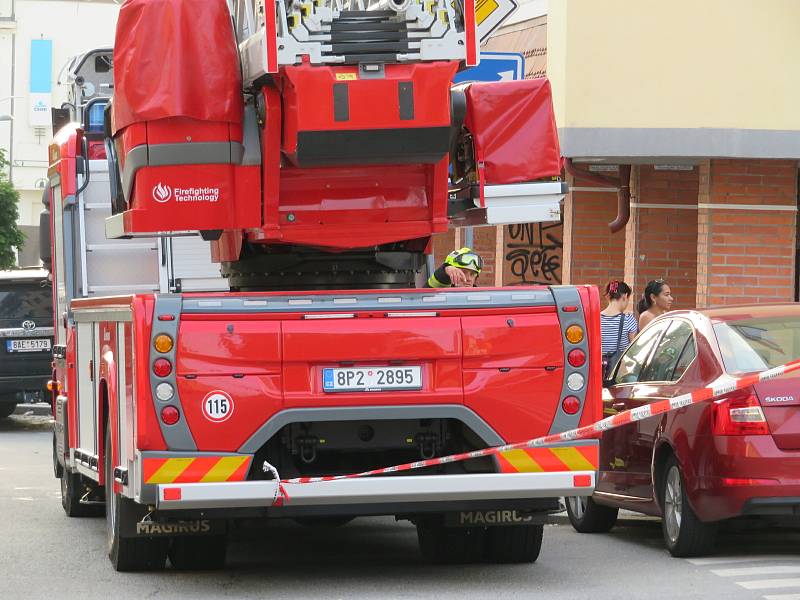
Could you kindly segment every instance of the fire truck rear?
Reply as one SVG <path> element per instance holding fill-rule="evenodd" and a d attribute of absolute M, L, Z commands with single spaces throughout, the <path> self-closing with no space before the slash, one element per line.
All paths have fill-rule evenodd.
<path fill-rule="evenodd" d="M 414 522 L 423 554 L 434 561 L 527 562 L 538 558 L 545 516 L 560 509 L 559 496 L 590 495 L 595 483 L 598 444 L 592 440 L 511 452 L 372 477 L 317 481 L 315 477 L 346 474 L 494 446 L 590 424 L 600 417 L 599 300 L 596 288 L 572 286 L 421 290 L 432 235 L 453 226 L 539 221 L 564 194 L 548 83 L 540 80 L 450 87 L 456 69 L 476 63 L 481 35 L 472 2 L 388 1 L 374 3 L 238 1 L 128 0 L 121 9 L 113 58 L 104 50 L 73 73 L 77 107 L 87 89 L 86 78 L 113 70 L 113 99 L 60 129 L 50 149 L 49 198 L 56 325 L 52 382 L 55 420 L 53 461 L 68 516 L 106 515 L 109 557 L 117 570 L 176 568 L 210 568 L 224 564 L 228 527 L 237 519 L 295 518 L 310 524 L 340 524 L 361 515 L 391 515 Z M 165 275 L 164 263 L 176 260 L 163 243 L 200 232 L 231 291 L 186 292 Z"/>

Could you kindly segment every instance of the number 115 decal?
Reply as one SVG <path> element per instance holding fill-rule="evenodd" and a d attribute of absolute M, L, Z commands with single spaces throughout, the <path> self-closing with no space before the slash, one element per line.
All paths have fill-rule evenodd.
<path fill-rule="evenodd" d="M 234 410 L 234 402 L 231 396 L 226 392 L 219 390 L 215 390 L 207 393 L 202 402 L 202 407 L 203 415 L 210 421 L 216 423 L 223 422 L 230 418 Z"/>

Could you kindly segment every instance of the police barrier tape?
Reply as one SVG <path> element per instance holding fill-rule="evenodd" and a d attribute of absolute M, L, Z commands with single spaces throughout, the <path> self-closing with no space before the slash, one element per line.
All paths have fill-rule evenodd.
<path fill-rule="evenodd" d="M 724 395 L 783 375 L 800 369 L 800 359 L 774 368 L 688 393 L 619 413 L 587 426 L 511 444 L 414 462 L 357 473 L 343 475 L 316 477 L 304 477 L 281 480 L 281 484 L 301 484 L 367 477 L 418 469 L 493 455 L 519 449 L 538 447 L 561 442 L 595 437 L 599 433 L 690 405 L 714 399 Z M 281 485 L 280 494 L 286 500 L 290 499 Z M 274 476 L 278 479 L 277 471 L 269 466 Z M 276 503 L 280 503 L 280 497 L 276 495 Z"/>

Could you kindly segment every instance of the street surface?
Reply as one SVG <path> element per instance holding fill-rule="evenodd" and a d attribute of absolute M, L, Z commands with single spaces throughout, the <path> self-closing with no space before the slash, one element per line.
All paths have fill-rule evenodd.
<path fill-rule="evenodd" d="M 415 529 L 406 522 L 396 523 L 390 518 L 362 518 L 336 530 L 312 530 L 287 522 L 236 532 L 231 543 L 226 571 L 190 573 L 171 571 L 142 574 L 115 573 L 105 555 L 105 519 L 67 519 L 61 508 L 58 482 L 52 475 L 49 418 L 28 413 L 0 421 L 0 509 L 4 518 L 0 533 L 1 598 L 130 599 L 153 598 L 386 598 L 514 598 L 581 599 L 646 598 L 651 599 L 700 598 L 800 600 L 800 532 L 788 530 L 727 532 L 722 538 L 718 556 L 701 559 L 672 559 L 663 548 L 658 520 L 628 517 L 607 535 L 582 535 L 575 533 L 563 517 L 546 527 L 542 554 L 535 565 L 497 566 L 493 565 L 435 566 L 423 563 L 417 548 Z"/>

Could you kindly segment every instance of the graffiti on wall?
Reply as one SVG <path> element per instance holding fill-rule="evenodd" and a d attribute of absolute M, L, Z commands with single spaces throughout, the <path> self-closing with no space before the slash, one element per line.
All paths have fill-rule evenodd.
<path fill-rule="evenodd" d="M 509 225 L 504 228 L 504 244 L 503 285 L 521 285 L 542 284 L 546 285 L 561 284 L 562 278 L 563 226 L 560 221 L 550 223 L 533 223 Z"/>

